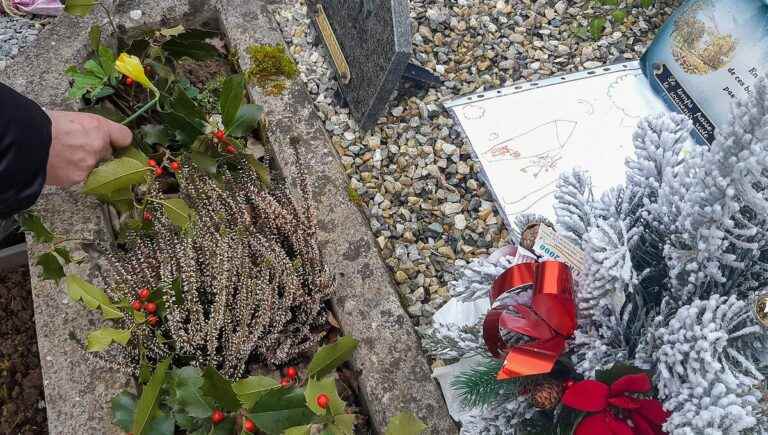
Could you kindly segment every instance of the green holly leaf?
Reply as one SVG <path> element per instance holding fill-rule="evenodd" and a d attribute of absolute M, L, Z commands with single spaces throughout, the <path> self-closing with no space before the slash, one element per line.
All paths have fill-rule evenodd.
<path fill-rule="evenodd" d="M 189 154 L 192 161 L 196 166 L 210 175 L 216 175 L 217 171 L 218 163 L 216 159 L 202 152 L 197 151 L 193 151 Z"/>
<path fill-rule="evenodd" d="M 244 100 L 245 94 L 245 80 L 243 74 L 237 74 L 228 77 L 223 84 L 220 99 L 220 107 L 223 125 L 227 129 L 234 123 L 237 114 Z"/>
<path fill-rule="evenodd" d="M 23 231 L 31 233 L 35 241 L 39 243 L 50 243 L 54 241 L 54 235 L 44 224 L 39 216 L 30 212 L 24 212 L 19 217 L 19 221 Z"/>
<path fill-rule="evenodd" d="M 37 258 L 36 265 L 41 267 L 40 279 L 45 280 L 54 280 L 57 284 L 65 275 L 63 267 L 58 256 L 51 252 L 40 254 Z"/>
<path fill-rule="evenodd" d="M 309 377 L 321 378 L 335 370 L 339 366 L 346 361 L 350 359 L 358 345 L 358 341 L 348 336 L 344 336 L 339 338 L 336 342 L 322 347 L 316 352 L 307 369 Z"/>
<path fill-rule="evenodd" d="M 83 17 L 88 16 L 96 5 L 100 4 L 100 1 L 92 0 L 67 0 L 65 4 L 64 11 L 71 15 Z"/>
<path fill-rule="evenodd" d="M 282 388 L 270 391 L 266 394 L 256 403 L 248 414 L 248 416 L 260 430 L 269 434 L 280 434 L 285 430 L 291 427 L 303 425 L 313 422 L 315 415 L 306 405 L 306 401 L 303 390 L 296 388 Z"/>
<path fill-rule="evenodd" d="M 283 433 L 283 435 L 310 435 L 311 433 L 312 425 L 304 425 L 302 426 L 298 426 L 286 429 Z"/>
<path fill-rule="evenodd" d="M 142 134 L 143 142 L 148 145 L 167 145 L 171 139 L 168 134 L 166 130 L 162 125 L 154 124 L 148 124 L 140 127 L 140 130 Z M 143 162 L 146 163 L 146 160 Z"/>
<path fill-rule="evenodd" d="M 353 435 L 355 422 L 357 417 L 353 414 L 342 414 L 334 417 L 333 423 L 328 425 L 327 429 L 334 435 Z"/>
<path fill-rule="evenodd" d="M 133 190 L 129 186 L 129 188 L 120 189 L 113 192 L 107 196 L 98 198 L 103 202 L 113 205 L 120 213 L 125 213 L 133 209 L 135 206 Z"/>
<path fill-rule="evenodd" d="M 169 40 L 162 44 L 162 49 L 167 53 L 177 60 L 187 57 L 191 59 L 202 61 L 217 58 L 219 54 L 218 50 L 212 45 L 206 42 L 199 40 L 190 40 L 186 38 L 182 38 L 186 33 Z"/>
<path fill-rule="evenodd" d="M 170 104 L 173 111 L 191 121 L 196 120 L 205 121 L 205 114 L 182 88 L 177 87 Z"/>
<path fill-rule="evenodd" d="M 86 342 L 86 351 L 91 352 L 100 352 L 105 350 L 114 342 L 118 343 L 125 346 L 129 340 L 131 335 L 129 330 L 123 330 L 111 328 L 101 328 L 88 334 Z"/>
<path fill-rule="evenodd" d="M 149 167 L 131 158 L 123 157 L 107 162 L 93 170 L 86 180 L 83 193 L 99 196 L 102 195 L 108 195 L 117 190 L 124 189 L 145 182 Z"/>
<path fill-rule="evenodd" d="M 154 200 L 153 201 L 160 203 L 163 207 L 170 221 L 176 225 L 183 229 L 187 227 L 191 221 L 194 215 L 194 211 L 190 208 L 184 200 L 179 198 L 170 198 L 172 199 Z"/>
<path fill-rule="evenodd" d="M 238 399 L 245 409 L 251 409 L 257 401 L 263 397 L 268 392 L 274 389 L 281 388 L 280 384 L 275 380 L 271 378 L 262 376 L 251 376 L 232 384 L 232 389 L 238 398 Z"/>
<path fill-rule="evenodd" d="M 190 146 L 200 135 L 204 134 L 204 125 L 200 120 L 191 121 L 183 116 L 173 112 L 167 112 L 160 115 L 164 125 L 169 133 L 172 133 L 182 146 Z"/>
<path fill-rule="evenodd" d="M 55 254 L 59 256 L 60 260 L 63 261 L 63 264 L 66 265 L 72 262 L 72 258 L 69 249 L 63 246 L 59 246 L 55 248 L 54 249 Z"/>
<path fill-rule="evenodd" d="M 124 390 L 118 394 L 111 400 L 112 420 L 113 424 L 119 427 L 124 431 L 129 432 L 131 429 L 136 406 L 136 396 L 133 394 Z"/>
<path fill-rule="evenodd" d="M 166 359 L 158 364 L 148 384 L 143 388 L 141 396 L 136 405 L 136 409 L 131 432 L 135 435 L 146 435 L 145 428 L 149 422 L 152 416 L 155 412 L 158 405 L 159 394 L 165 379 L 168 368 L 170 364 L 170 359 Z"/>
<path fill-rule="evenodd" d="M 203 393 L 207 396 L 215 400 L 221 406 L 223 410 L 231 412 L 237 411 L 240 407 L 240 402 L 232 386 L 232 383 L 219 374 L 219 373 L 214 367 L 207 367 L 203 373 L 203 378 L 204 382 L 202 388 Z"/>
<path fill-rule="evenodd" d="M 99 25 L 93 25 L 89 30 L 89 40 L 93 51 L 96 53 L 101 45 L 101 40 L 102 30 Z"/>
<path fill-rule="evenodd" d="M 174 401 L 178 407 L 184 410 L 187 415 L 198 418 L 205 418 L 210 417 L 213 409 L 210 403 L 203 397 L 202 388 L 204 382 L 201 370 L 195 367 L 188 366 L 178 369 L 171 370 L 171 379 L 173 387 Z"/>
<path fill-rule="evenodd" d="M 133 160 L 143 165 L 147 165 L 148 160 L 148 156 L 142 151 L 134 146 L 131 146 L 116 152 L 116 155 L 121 158 L 128 158 Z"/>
<path fill-rule="evenodd" d="M 428 428 L 420 419 L 410 412 L 401 412 L 401 413 L 390 419 L 385 432 L 385 435 L 420 435 Z"/>
<path fill-rule="evenodd" d="M 175 422 L 173 417 L 169 415 L 161 413 L 151 419 L 149 423 L 144 430 L 143 435 L 169 435 L 175 433 Z"/>
<path fill-rule="evenodd" d="M 87 71 L 80 71 L 76 66 L 71 66 L 65 71 L 65 75 L 73 79 L 73 83 L 68 93 L 68 97 L 74 100 L 79 100 L 88 93 L 92 93 L 100 89 L 103 85 L 103 79 Z"/>
<path fill-rule="evenodd" d="M 254 130 L 260 123 L 263 112 L 263 107 L 255 104 L 247 104 L 240 106 L 231 124 L 227 129 L 227 134 L 236 137 L 242 137 L 246 136 Z"/>
<path fill-rule="evenodd" d="M 66 278 L 67 293 L 73 301 L 82 301 L 85 306 L 92 310 L 101 309 L 104 319 L 118 319 L 124 317 L 121 311 L 116 307 L 112 303 L 106 295 L 103 290 L 87 282 L 78 276 L 70 274 Z"/>
<path fill-rule="evenodd" d="M 321 380 L 314 378 L 310 378 L 305 391 L 305 397 L 306 405 L 316 414 L 321 416 L 326 415 L 329 410 L 331 415 L 334 416 L 345 414 L 346 403 L 339 397 L 334 377 L 329 376 Z M 329 399 L 329 405 L 327 409 L 320 408 L 317 402 L 317 397 L 321 394 L 325 394 Z"/>
<path fill-rule="evenodd" d="M 595 379 L 609 385 L 624 376 L 630 375 L 648 373 L 644 370 L 627 364 L 616 364 L 609 369 L 605 370 L 599 370 L 595 372 Z"/>

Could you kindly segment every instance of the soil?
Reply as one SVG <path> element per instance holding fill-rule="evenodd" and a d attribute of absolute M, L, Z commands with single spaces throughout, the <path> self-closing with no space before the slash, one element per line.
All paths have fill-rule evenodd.
<path fill-rule="evenodd" d="M 30 284 L 29 269 L 25 266 L 0 274 L 0 339 L 0 414 L 0 434 L 29 435 L 48 434 L 47 420 L 41 371 L 34 324 L 34 312 Z"/>
<path fill-rule="evenodd" d="M 212 80 L 232 74 L 232 69 L 230 64 L 224 59 L 212 59 L 205 61 L 185 61 L 178 64 L 178 68 L 191 83 L 199 89 L 204 89 L 208 83 Z"/>

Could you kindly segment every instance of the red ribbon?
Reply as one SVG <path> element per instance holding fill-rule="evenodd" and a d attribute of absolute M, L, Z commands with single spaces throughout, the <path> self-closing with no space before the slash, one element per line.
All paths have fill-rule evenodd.
<path fill-rule="evenodd" d="M 647 374 L 641 373 L 621 377 L 609 386 L 599 381 L 589 380 L 579 382 L 567 389 L 562 399 L 562 403 L 569 407 L 580 411 L 594 413 L 583 418 L 576 428 L 574 435 L 666 435 L 662 427 L 669 415 L 663 408 L 661 403 L 655 399 L 638 399 L 627 393 L 649 393 L 652 388 L 650 380 Z M 609 406 L 620 409 L 623 417 L 619 418 L 610 410 Z"/>
<path fill-rule="evenodd" d="M 506 305 L 503 301 L 489 312 L 484 320 L 483 334 L 486 345 L 493 356 L 500 358 L 504 355 L 505 360 L 501 370 L 497 375 L 497 379 L 502 380 L 517 377 L 550 373 L 556 361 L 565 349 L 567 338 L 572 335 L 576 327 L 576 312 L 572 288 L 572 277 L 568 266 L 563 263 L 554 261 L 546 261 L 538 263 L 524 263 L 513 266 L 500 275 L 493 283 L 490 296 L 491 304 L 505 294 L 529 286 L 533 286 L 533 297 L 531 307 L 520 304 Z M 501 336 L 501 330 L 516 332 L 532 337 L 534 341 L 507 349 L 501 349 L 504 343 Z"/>

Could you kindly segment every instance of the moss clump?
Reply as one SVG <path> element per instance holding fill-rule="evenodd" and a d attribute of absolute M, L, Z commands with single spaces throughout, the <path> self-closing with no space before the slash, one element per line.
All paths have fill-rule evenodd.
<path fill-rule="evenodd" d="M 287 55 L 283 46 L 279 45 L 254 45 L 248 48 L 251 59 L 252 66 L 246 73 L 247 79 L 266 91 L 267 95 L 279 95 L 285 90 L 286 86 L 284 79 L 293 79 L 298 75 L 298 70 L 293 60 Z"/>
<path fill-rule="evenodd" d="M 353 204 L 359 207 L 360 207 L 364 204 L 363 203 L 362 199 L 357 191 L 352 185 L 348 185 L 347 190 L 348 197 Z"/>

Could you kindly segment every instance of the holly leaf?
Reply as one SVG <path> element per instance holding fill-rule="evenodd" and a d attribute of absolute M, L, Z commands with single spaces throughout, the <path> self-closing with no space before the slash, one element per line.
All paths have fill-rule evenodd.
<path fill-rule="evenodd" d="M 121 150 L 115 154 L 119 157 L 130 158 L 144 165 L 148 163 L 148 158 L 146 154 L 139 149 L 134 146 L 129 147 Z"/>
<path fill-rule="evenodd" d="M 141 132 L 144 143 L 151 145 L 159 144 L 160 145 L 166 145 L 170 142 L 170 138 L 164 127 L 162 125 L 152 124 L 148 124 L 140 127 Z"/>
<path fill-rule="evenodd" d="M 247 104 L 240 106 L 231 124 L 227 129 L 227 134 L 236 137 L 243 137 L 247 135 L 259 125 L 263 112 L 263 107 L 256 104 Z"/>
<path fill-rule="evenodd" d="M 30 212 L 25 212 L 20 215 L 19 220 L 22 230 L 32 234 L 34 240 L 39 243 L 49 243 L 54 241 L 54 235 L 44 224 L 39 216 Z"/>
<path fill-rule="evenodd" d="M 65 71 L 65 75 L 73 79 L 73 83 L 68 93 L 68 97 L 74 100 L 79 100 L 84 96 L 89 93 L 92 95 L 100 90 L 104 84 L 103 78 L 87 70 L 81 71 L 76 66 L 71 66 Z"/>
<path fill-rule="evenodd" d="M 187 57 L 191 59 L 202 61 L 217 58 L 219 54 L 215 47 L 208 43 L 200 40 L 191 40 L 186 38 L 182 38 L 183 34 L 169 40 L 162 44 L 162 49 L 177 60 Z"/>
<path fill-rule="evenodd" d="M 330 430 L 332 434 L 337 435 L 353 435 L 355 422 L 357 417 L 353 414 L 342 414 L 334 417 L 333 423 L 328 426 L 328 430 Z"/>
<path fill-rule="evenodd" d="M 321 378 L 335 370 L 339 366 L 346 361 L 350 359 L 358 345 L 358 341 L 348 336 L 344 336 L 339 338 L 336 342 L 322 347 L 316 352 L 307 369 L 309 377 Z"/>
<path fill-rule="evenodd" d="M 175 421 L 173 417 L 169 415 L 165 414 L 159 414 L 153 418 L 146 427 L 142 435 L 165 435 L 174 434 L 175 425 Z"/>
<path fill-rule="evenodd" d="M 217 171 L 218 163 L 216 159 L 204 153 L 197 151 L 193 151 L 189 154 L 192 161 L 196 166 L 210 175 L 216 175 Z"/>
<path fill-rule="evenodd" d="M 119 427 L 124 431 L 129 432 L 131 429 L 136 406 L 136 396 L 133 394 L 124 390 L 116 395 L 111 401 L 112 423 Z"/>
<path fill-rule="evenodd" d="M 200 121 L 193 122 L 183 116 L 173 112 L 161 113 L 161 118 L 168 131 L 174 134 L 179 143 L 184 146 L 188 146 L 192 144 L 196 138 L 204 133 L 204 127 Z"/>
<path fill-rule="evenodd" d="M 243 102 L 245 95 L 245 80 L 243 74 L 238 74 L 227 77 L 223 84 L 220 99 L 220 107 L 223 124 L 226 130 L 234 123 L 237 114 Z"/>
<path fill-rule="evenodd" d="M 41 267 L 40 279 L 45 280 L 54 280 L 57 284 L 65 275 L 63 267 L 55 253 L 49 252 L 39 255 L 37 258 L 36 265 Z"/>
<path fill-rule="evenodd" d="M 321 380 L 314 378 L 310 378 L 305 391 L 305 395 L 306 405 L 316 414 L 322 416 L 327 415 L 327 411 L 330 411 L 330 415 L 335 416 L 345 413 L 346 403 L 339 397 L 334 378 L 329 376 Z M 329 399 L 329 405 L 327 409 L 320 408 L 317 402 L 317 397 L 321 394 L 325 394 Z"/>
<path fill-rule="evenodd" d="M 131 158 L 123 157 L 107 162 L 93 170 L 86 180 L 83 193 L 97 196 L 102 195 L 108 195 L 117 190 L 127 188 L 145 182 L 147 173 L 149 168 L 146 164 L 142 164 Z"/>
<path fill-rule="evenodd" d="M 283 433 L 283 435 L 310 435 L 311 433 L 312 425 L 304 425 L 302 426 L 298 426 L 286 429 Z"/>
<path fill-rule="evenodd" d="M 385 432 L 385 435 L 420 435 L 428 428 L 420 419 L 410 412 L 402 412 L 390 419 Z"/>
<path fill-rule="evenodd" d="M 194 214 L 194 212 L 183 199 L 177 198 L 170 198 L 172 199 L 154 200 L 162 205 L 169 219 L 173 223 L 183 229 L 187 227 L 191 221 Z"/>
<path fill-rule="evenodd" d="M 627 364 L 616 364 L 609 369 L 605 370 L 599 370 L 595 372 L 595 379 L 608 385 L 610 385 L 621 377 L 635 374 L 648 373 L 644 370 Z"/>
<path fill-rule="evenodd" d="M 285 430 L 291 427 L 312 423 L 315 415 L 311 410 L 307 408 L 303 390 L 296 388 L 287 389 L 283 388 L 276 390 L 271 390 L 266 394 L 256 403 L 248 414 L 248 416 L 260 430 L 269 434 L 280 434 Z"/>
<path fill-rule="evenodd" d="M 96 5 L 100 4 L 100 1 L 92 0 L 67 0 L 65 3 L 64 11 L 71 15 L 83 17 L 88 16 Z"/>
<path fill-rule="evenodd" d="M 202 390 L 205 395 L 215 400 L 226 411 L 232 412 L 237 411 L 240 407 L 240 402 L 236 394 L 233 389 L 231 382 L 226 379 L 213 367 L 207 367 L 203 373 L 203 383 Z"/>
<path fill-rule="evenodd" d="M 149 423 L 150 419 L 157 407 L 159 394 L 165 379 L 168 368 L 170 364 L 170 359 L 166 359 L 158 364 L 148 384 L 143 388 L 141 396 L 136 405 L 136 409 L 131 432 L 135 435 L 144 435 L 145 426 Z"/>
<path fill-rule="evenodd" d="M 205 120 L 205 115 L 202 111 L 183 89 L 177 87 L 170 104 L 173 111 L 191 121 L 198 120 Z"/>
<path fill-rule="evenodd" d="M 86 342 L 86 351 L 91 352 L 100 352 L 105 350 L 114 342 L 118 343 L 125 346 L 129 340 L 131 335 L 129 330 L 123 330 L 111 328 L 101 328 L 88 334 Z"/>
<path fill-rule="evenodd" d="M 211 405 L 204 399 L 201 388 L 204 382 L 200 369 L 192 366 L 188 366 L 178 369 L 174 369 L 171 373 L 176 404 L 190 416 L 198 418 L 209 418 L 213 410 Z"/>
<path fill-rule="evenodd" d="M 81 301 L 88 308 L 92 310 L 101 309 L 104 319 L 118 319 L 124 316 L 112 303 L 106 295 L 103 290 L 87 282 L 78 276 L 71 274 L 66 276 L 66 280 L 67 292 L 70 298 L 74 301 Z"/>
<path fill-rule="evenodd" d="M 280 384 L 275 380 L 271 378 L 262 376 L 251 376 L 232 384 L 232 389 L 245 409 L 251 409 L 257 401 L 263 397 L 268 392 L 274 389 L 281 388 Z"/>
<path fill-rule="evenodd" d="M 54 249 L 55 254 L 59 256 L 60 260 L 63 261 L 63 264 L 66 265 L 72 262 L 72 258 L 70 252 L 66 247 L 62 246 L 59 246 L 55 248 Z"/>

